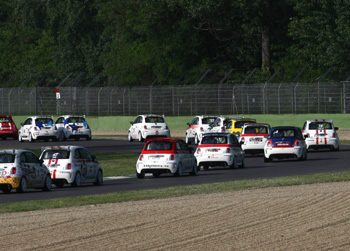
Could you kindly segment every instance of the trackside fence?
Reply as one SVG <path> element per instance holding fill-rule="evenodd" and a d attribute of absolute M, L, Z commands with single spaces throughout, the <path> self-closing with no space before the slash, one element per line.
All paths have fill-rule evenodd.
<path fill-rule="evenodd" d="M 49 115 L 72 114 L 83 114 L 91 116 L 103 116 L 134 115 L 147 113 L 162 114 L 169 116 L 178 116 L 208 114 L 251 114 L 326 113 L 350 113 L 350 82 L 340 82 L 336 83 L 269 83 L 247 84 L 224 84 L 173 86 L 153 86 L 115 87 L 59 87 L 59 100 L 53 87 L 0 88 L 0 114 L 27 115 Z"/>

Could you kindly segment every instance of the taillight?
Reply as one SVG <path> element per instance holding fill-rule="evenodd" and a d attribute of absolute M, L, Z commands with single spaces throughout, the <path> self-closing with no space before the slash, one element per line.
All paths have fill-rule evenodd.
<path fill-rule="evenodd" d="M 68 129 L 69 131 L 70 127 L 69 124 L 68 126 L 67 124 L 66 129 Z"/>
<path fill-rule="evenodd" d="M 169 129 L 167 125 L 166 128 L 167 129 Z"/>
<path fill-rule="evenodd" d="M 172 154 L 171 153 L 170 160 L 175 160 L 175 156 L 176 155 Z"/>
<path fill-rule="evenodd" d="M 245 141 L 245 138 L 243 137 L 241 137 L 240 141 L 243 142 Z"/>
<path fill-rule="evenodd" d="M 147 127 L 148 126 L 144 125 L 144 129 L 147 129 Z"/>
<path fill-rule="evenodd" d="M 336 133 L 333 133 L 333 138 L 336 138 Z"/>
<path fill-rule="evenodd" d="M 231 153 L 231 149 L 229 148 L 227 148 L 226 151 L 226 153 Z"/>
<path fill-rule="evenodd" d="M 86 128 L 89 129 L 90 129 L 89 125 L 87 124 Z"/>
<path fill-rule="evenodd" d="M 197 148 L 197 154 L 200 154 L 201 150 L 200 148 Z"/>
<path fill-rule="evenodd" d="M 200 131 L 203 132 L 204 132 L 204 128 L 202 127 L 200 127 Z"/>
<path fill-rule="evenodd" d="M 39 130 L 38 127 L 34 127 L 34 130 L 37 131 Z"/>
<path fill-rule="evenodd" d="M 141 154 L 139 158 L 140 161 L 144 160 L 143 159 L 143 154 Z"/>
<path fill-rule="evenodd" d="M 66 165 L 66 169 L 70 170 L 71 168 L 72 170 L 72 166 L 71 163 L 69 163 Z"/>
<path fill-rule="evenodd" d="M 54 130 L 57 130 L 57 127 L 56 124 Z"/>
<path fill-rule="evenodd" d="M 272 147 L 272 145 L 273 145 L 271 140 L 268 139 L 267 142 L 267 147 Z"/>
<path fill-rule="evenodd" d="M 16 166 L 15 168 L 14 166 L 11 170 L 11 174 L 16 174 L 17 172 Z"/>
<path fill-rule="evenodd" d="M 294 145 L 295 146 L 300 146 L 300 141 L 299 140 L 295 140 Z"/>

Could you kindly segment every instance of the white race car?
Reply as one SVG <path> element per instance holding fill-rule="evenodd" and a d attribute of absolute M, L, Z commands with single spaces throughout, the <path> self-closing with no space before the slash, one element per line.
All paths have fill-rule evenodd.
<path fill-rule="evenodd" d="M 86 121 L 85 115 L 63 115 L 57 118 L 55 125 L 56 124 L 59 134 L 59 136 L 61 140 L 72 139 L 79 140 L 80 138 L 84 138 L 87 140 L 91 140 L 91 130 L 87 122 Z"/>
<path fill-rule="evenodd" d="M 58 141 L 59 140 L 59 136 L 57 128 L 53 121 L 53 117 L 51 116 L 36 116 L 32 117 L 28 117 L 25 121 L 24 123 L 21 123 L 21 127 L 19 131 L 18 139 L 21 143 L 23 140 L 27 140 L 31 142 L 37 140 L 43 140 L 47 141 L 50 139 L 54 141 Z"/>
<path fill-rule="evenodd" d="M 334 127 L 332 120 L 320 119 L 315 119 L 313 120 L 307 120 L 304 124 L 302 131 L 303 135 L 304 135 L 306 144 L 308 149 L 329 149 L 333 151 L 339 151 L 339 138 L 337 134 L 338 127 Z"/>
<path fill-rule="evenodd" d="M 256 154 L 263 153 L 265 144 L 270 132 L 271 128 L 269 124 L 263 123 L 247 123 L 243 126 L 241 135 L 239 141 L 241 144 L 242 149 L 247 153 L 252 154 Z"/>
<path fill-rule="evenodd" d="M 140 142 L 147 138 L 156 137 L 170 137 L 170 131 L 165 121 L 164 116 L 151 114 L 146 114 L 148 115 L 141 115 L 137 116 L 135 120 L 132 122 L 130 122 L 131 125 L 128 132 L 128 141 L 130 142 L 136 139 Z"/>
<path fill-rule="evenodd" d="M 287 126 L 282 126 L 280 127 L 273 127 L 270 132 L 269 136 L 264 147 L 264 162 L 268 162 L 273 160 L 273 158 L 279 159 L 290 158 L 296 158 L 299 160 L 307 160 L 307 150 L 304 138 L 301 129 L 297 127 Z"/>
<path fill-rule="evenodd" d="M 191 123 L 187 123 L 188 127 L 186 131 L 186 143 L 190 143 L 193 142 L 194 144 L 198 144 L 202 137 L 202 133 L 206 133 L 211 131 L 210 124 L 214 123 L 218 117 L 219 116 L 196 116 L 192 121 Z"/>
<path fill-rule="evenodd" d="M 147 140 L 136 164 L 136 173 L 138 178 L 144 178 L 146 173 L 151 173 L 155 177 L 159 177 L 160 174 L 167 173 L 172 174 L 176 176 L 180 176 L 184 173 L 188 173 L 191 175 L 197 175 L 198 169 L 197 170 L 196 160 L 193 154 L 193 149 L 189 147 L 183 140 L 175 138 L 156 138 Z"/>
<path fill-rule="evenodd" d="M 103 172 L 101 167 L 97 161 L 95 156 L 91 155 L 87 149 L 81 146 L 50 146 L 46 147 L 41 147 L 42 152 L 40 158 L 44 163 L 50 171 L 53 185 L 54 184 L 58 187 L 62 187 L 66 184 L 70 184 L 77 187 L 84 183 L 94 183 L 94 185 L 101 185 L 103 182 Z"/>
<path fill-rule="evenodd" d="M 17 191 L 22 193 L 27 191 L 28 188 L 39 188 L 45 191 L 51 190 L 51 181 L 50 174 L 46 166 L 39 159 L 33 152 L 26 150 L 0 150 L 0 189 L 5 193 L 10 193 L 11 189 L 16 189 Z"/>
<path fill-rule="evenodd" d="M 240 145 L 237 139 L 233 134 L 227 133 L 204 133 L 195 153 L 195 156 L 197 160 L 197 165 L 203 169 L 208 170 L 211 165 L 211 167 L 218 166 L 228 166 L 231 168 L 245 168 L 245 154 L 242 150 Z"/>
<path fill-rule="evenodd" d="M 210 132 L 225 132 L 226 128 L 231 121 L 232 118 L 230 117 L 220 117 L 222 116 L 218 117 L 217 118 L 214 122 L 209 124 L 210 130 Z"/>

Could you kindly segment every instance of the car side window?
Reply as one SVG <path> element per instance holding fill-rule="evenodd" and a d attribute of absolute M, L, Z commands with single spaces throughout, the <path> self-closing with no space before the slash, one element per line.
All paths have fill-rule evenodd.
<path fill-rule="evenodd" d="M 189 149 L 187 145 L 184 141 L 183 142 L 182 140 L 178 142 L 179 145 L 181 150 L 185 150 L 188 151 Z"/>
<path fill-rule="evenodd" d="M 198 117 L 197 117 L 193 119 L 191 123 L 191 125 L 197 125 L 198 123 L 198 119 L 199 121 Z"/>
<path fill-rule="evenodd" d="M 92 159 L 90 153 L 85 149 L 80 149 L 82 154 L 82 158 L 85 159 Z"/>
<path fill-rule="evenodd" d="M 81 159 L 82 158 L 81 154 L 80 149 L 75 149 L 74 154 L 74 158 L 77 159 Z"/>
<path fill-rule="evenodd" d="M 239 144 L 238 139 L 234 136 L 231 134 L 230 138 L 231 136 L 231 140 L 232 144 Z"/>
<path fill-rule="evenodd" d="M 64 122 L 64 118 L 62 117 L 61 117 L 57 119 L 55 123 L 58 124 L 62 124 Z"/>
<path fill-rule="evenodd" d="M 27 163 L 26 157 L 24 153 L 23 152 L 20 156 L 20 163 Z"/>
<path fill-rule="evenodd" d="M 39 163 L 39 158 L 35 155 L 31 153 L 27 152 L 24 153 L 26 161 L 25 163 Z"/>
<path fill-rule="evenodd" d="M 24 123 L 24 125 L 31 125 L 32 123 L 32 118 L 28 118 Z"/>

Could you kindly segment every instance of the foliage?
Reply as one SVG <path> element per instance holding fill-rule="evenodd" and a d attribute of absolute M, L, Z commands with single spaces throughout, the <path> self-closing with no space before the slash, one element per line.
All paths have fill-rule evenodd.
<path fill-rule="evenodd" d="M 347 64 L 350 48 L 348 36 L 350 35 L 349 2 L 340 0 L 331 1 L 323 0 L 302 1 L 290 0 L 285 1 L 259 0 L 233 1 L 228 0 L 216 1 L 202 0 L 111 0 L 103 1 L 95 0 L 65 1 L 21 0 L 7 1 L 1 0 L 0 5 L 0 80 L 9 85 L 18 85 L 25 82 L 29 85 L 36 85 L 43 78 L 42 84 L 57 85 L 71 72 L 78 76 L 83 73 L 83 82 L 74 81 L 70 84 L 87 85 L 100 74 L 96 84 L 105 85 L 115 79 L 117 85 L 149 85 L 153 83 L 162 84 L 194 84 L 210 68 L 210 72 L 202 83 L 215 83 L 221 80 L 231 68 L 232 73 L 227 81 L 240 84 L 254 68 L 261 69 L 248 81 L 255 82 L 265 82 L 279 68 L 283 68 L 273 81 L 291 81 L 304 69 L 304 73 L 298 81 L 319 81 L 328 71 L 327 80 L 343 80 L 350 75 L 350 68 Z"/>

